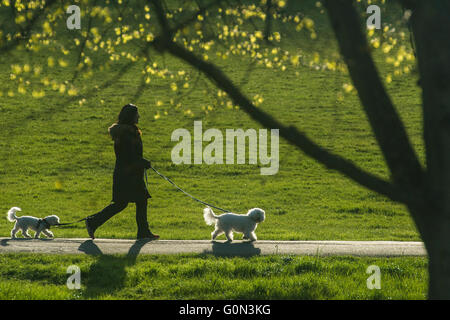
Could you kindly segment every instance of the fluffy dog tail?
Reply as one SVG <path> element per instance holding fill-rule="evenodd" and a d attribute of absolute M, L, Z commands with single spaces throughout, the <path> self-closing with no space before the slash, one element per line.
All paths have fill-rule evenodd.
<path fill-rule="evenodd" d="M 215 215 L 211 208 L 208 207 L 203 210 L 204 214 L 203 213 L 204 219 L 207 225 L 211 225 L 215 224 L 215 223 L 218 218 L 219 217 Z"/>
<path fill-rule="evenodd" d="M 8 221 L 13 222 L 16 220 L 17 220 L 16 212 L 19 211 L 21 211 L 21 209 L 17 207 L 12 207 L 7 213 L 7 217 Z"/>

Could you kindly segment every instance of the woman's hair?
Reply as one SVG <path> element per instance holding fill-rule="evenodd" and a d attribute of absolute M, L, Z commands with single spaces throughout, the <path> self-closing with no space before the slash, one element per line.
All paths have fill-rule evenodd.
<path fill-rule="evenodd" d="M 126 104 L 128 105 L 123 106 L 119 114 L 117 124 L 124 124 L 133 126 L 135 128 L 138 135 L 142 135 L 142 134 L 141 130 L 137 127 L 135 122 L 138 109 L 135 105 L 131 104 Z"/>
<path fill-rule="evenodd" d="M 132 104 L 128 104 L 123 107 L 122 108 L 119 114 L 118 119 L 118 124 L 122 124 L 135 125 L 135 120 L 138 110 L 136 106 Z"/>

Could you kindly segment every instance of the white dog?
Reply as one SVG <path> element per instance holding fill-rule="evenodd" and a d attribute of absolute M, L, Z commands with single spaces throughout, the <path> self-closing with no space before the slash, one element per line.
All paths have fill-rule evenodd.
<path fill-rule="evenodd" d="M 59 224 L 59 217 L 55 215 L 48 216 L 43 219 L 38 218 L 30 216 L 25 216 L 17 217 L 16 214 L 17 211 L 21 211 L 21 209 L 17 207 L 13 207 L 8 211 L 7 215 L 7 219 L 11 222 L 16 222 L 14 227 L 11 232 L 11 236 L 13 239 L 16 238 L 16 233 L 20 230 L 22 231 L 22 235 L 27 238 L 32 238 L 28 232 L 29 228 L 35 231 L 35 239 L 39 238 L 41 232 L 48 237 L 53 237 L 53 233 L 49 229 L 51 226 Z"/>
<path fill-rule="evenodd" d="M 247 214 L 241 214 L 227 213 L 219 215 L 215 215 L 211 208 L 208 207 L 203 210 L 204 214 L 204 218 L 207 225 L 211 225 L 215 224 L 215 230 L 211 234 L 213 240 L 224 232 L 228 241 L 233 241 L 233 232 L 243 233 L 243 239 L 248 239 L 255 242 L 257 239 L 255 232 L 257 225 L 265 220 L 265 211 L 261 209 L 257 208 L 250 209 Z"/>

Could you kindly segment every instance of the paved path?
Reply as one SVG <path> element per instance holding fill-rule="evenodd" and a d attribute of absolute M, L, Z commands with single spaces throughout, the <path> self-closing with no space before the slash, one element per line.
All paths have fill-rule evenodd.
<path fill-rule="evenodd" d="M 132 255 L 141 254 L 167 254 L 190 253 L 205 253 L 226 256 L 243 256 L 277 254 L 287 255 L 291 254 L 300 255 L 318 255 L 323 256 L 342 255 L 384 257 L 389 256 L 425 256 L 426 252 L 422 242 L 384 241 L 277 241 L 259 240 L 253 243 L 239 240 L 228 243 L 223 241 L 195 240 L 159 240 L 155 241 L 107 239 L 97 239 L 93 240 L 80 238 L 32 239 L 20 239 L 0 238 L 0 253 L 19 252 L 61 254 L 128 254 Z"/>

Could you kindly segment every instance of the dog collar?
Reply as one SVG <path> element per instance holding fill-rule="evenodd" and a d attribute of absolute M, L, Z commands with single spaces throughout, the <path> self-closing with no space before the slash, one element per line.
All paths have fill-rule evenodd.
<path fill-rule="evenodd" d="M 50 225 L 45 219 L 45 218 L 43 219 L 39 219 L 38 221 L 37 228 L 39 228 L 39 226 L 43 223 L 44 223 L 45 229 L 50 229 L 51 226 Z"/>

